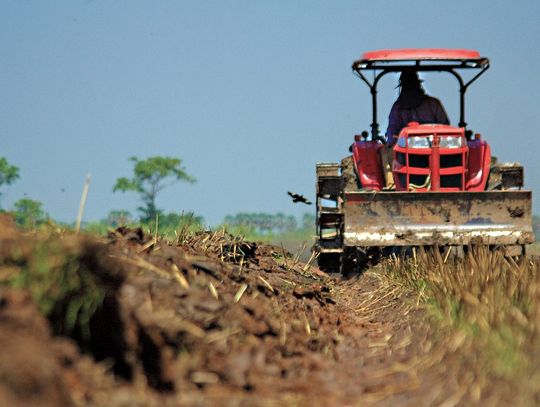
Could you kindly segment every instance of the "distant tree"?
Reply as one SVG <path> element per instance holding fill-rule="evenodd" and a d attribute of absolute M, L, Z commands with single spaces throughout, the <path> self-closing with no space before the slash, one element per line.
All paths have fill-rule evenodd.
<path fill-rule="evenodd" d="M 112 227 L 117 227 L 128 224 L 132 222 L 132 218 L 130 212 L 126 210 L 111 210 L 107 216 L 106 223 Z"/>
<path fill-rule="evenodd" d="M 156 205 L 156 199 L 158 194 L 165 188 L 178 181 L 183 181 L 191 183 L 195 182 L 194 178 L 186 173 L 181 164 L 181 160 L 177 158 L 156 156 L 141 160 L 134 156 L 129 159 L 134 163 L 133 178 L 122 177 L 117 179 L 116 183 L 113 189 L 114 192 L 119 191 L 124 192 L 133 191 L 139 194 L 144 205 L 138 208 L 141 214 L 141 220 L 145 222 L 153 220 L 159 211 Z"/>
<path fill-rule="evenodd" d="M 158 219 L 160 229 L 166 228 L 174 230 L 178 230 L 185 226 L 202 226 L 204 223 L 204 219 L 202 216 L 196 215 L 192 212 L 178 214 L 176 213 L 171 213 L 161 214 Z"/>
<path fill-rule="evenodd" d="M 0 156 L 0 188 L 4 185 L 9 185 L 16 181 L 19 177 L 19 168 L 15 166 L 9 164 L 6 158 Z M 1 191 L 0 194 L 1 197 Z"/>
<path fill-rule="evenodd" d="M 312 213 L 304 213 L 303 217 L 302 218 L 302 229 L 315 231 L 315 227 L 316 219 L 315 215 Z"/>
<path fill-rule="evenodd" d="M 296 229 L 297 225 L 296 220 L 293 215 L 286 215 L 282 213 L 273 214 L 263 213 L 250 213 L 242 212 L 235 215 L 227 215 L 224 219 L 224 223 L 233 226 L 240 226 L 252 228 L 258 232 L 264 234 L 272 232 L 277 232 L 290 231 Z"/>
<path fill-rule="evenodd" d="M 297 228 L 297 223 L 296 218 L 292 215 L 286 215 L 282 213 L 278 213 L 273 216 L 273 228 L 282 231 L 289 231 L 293 230 Z"/>
<path fill-rule="evenodd" d="M 47 220 L 47 213 L 43 210 L 41 202 L 28 198 L 22 198 L 14 203 L 14 217 L 17 224 L 18 225 L 25 228 L 34 228 L 38 226 Z"/>

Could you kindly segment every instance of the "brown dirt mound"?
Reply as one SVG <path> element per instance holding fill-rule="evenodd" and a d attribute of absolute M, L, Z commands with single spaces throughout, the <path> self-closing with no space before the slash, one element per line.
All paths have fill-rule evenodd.
<path fill-rule="evenodd" d="M 0 292 L 0 405 L 63 405 L 92 406 L 243 405 L 307 404 L 328 405 L 387 403 L 408 400 L 407 394 L 418 388 L 418 379 L 409 367 L 417 352 L 411 332 L 414 311 L 400 298 L 399 292 L 386 286 L 373 274 L 342 282 L 332 279 L 276 247 L 252 243 L 217 232 L 181 237 L 173 244 L 155 240 L 138 230 L 120 229 L 110 234 L 108 241 L 76 236 L 30 237 L 13 232 L 0 236 L 0 279 L 4 286 Z"/>

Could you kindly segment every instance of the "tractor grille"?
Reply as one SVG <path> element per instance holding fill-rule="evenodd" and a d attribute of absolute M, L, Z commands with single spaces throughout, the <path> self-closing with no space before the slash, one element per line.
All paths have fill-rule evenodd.
<path fill-rule="evenodd" d="M 434 191 L 459 191 L 465 189 L 466 173 L 466 161 L 468 146 L 457 139 L 458 135 L 452 134 L 434 134 L 432 135 L 414 135 L 414 143 L 397 143 L 394 148 L 395 158 L 393 169 L 397 190 Z M 422 141 L 422 137 L 427 138 L 428 142 Z"/>
<path fill-rule="evenodd" d="M 409 165 L 410 167 L 421 168 L 429 168 L 429 156 L 425 155 L 409 154 Z"/>
<path fill-rule="evenodd" d="M 441 175 L 440 180 L 440 186 L 443 188 L 461 188 L 463 181 L 462 174 L 455 174 L 451 175 Z"/>
<path fill-rule="evenodd" d="M 396 159 L 398 163 L 404 166 L 406 165 L 406 154 L 401 152 L 396 152 Z"/>
<path fill-rule="evenodd" d="M 462 166 L 463 162 L 462 155 L 460 154 L 453 154 L 449 155 L 440 155 L 440 168 L 448 168 Z M 409 154 L 409 166 L 416 168 L 429 168 L 429 156 L 424 154 L 425 155 L 413 154 Z M 406 154 L 398 152 L 396 156 L 397 161 L 402 165 L 406 165 Z"/>
<path fill-rule="evenodd" d="M 454 154 L 442 155 L 441 153 L 440 160 L 440 167 L 443 168 L 448 168 L 461 166 L 463 165 L 462 154 Z"/>

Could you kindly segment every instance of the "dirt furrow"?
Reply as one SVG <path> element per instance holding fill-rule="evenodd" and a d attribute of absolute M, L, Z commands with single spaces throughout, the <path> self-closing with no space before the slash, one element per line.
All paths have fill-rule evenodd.
<path fill-rule="evenodd" d="M 245 242 L 217 232 L 199 235 L 174 244 L 154 241 L 139 231 L 119 230 L 106 241 L 70 236 L 23 236 L 15 231 L 3 235 L 0 247 L 0 332 L 5 351 L 0 357 L 0 404 L 21 405 L 65 405 L 85 406 L 220 405 L 407 405 L 416 399 L 422 383 L 418 375 L 418 367 L 425 352 L 421 312 L 415 306 L 415 299 L 389 284 L 383 275 L 372 272 L 347 280 L 331 278 L 285 254 L 280 248 Z"/>

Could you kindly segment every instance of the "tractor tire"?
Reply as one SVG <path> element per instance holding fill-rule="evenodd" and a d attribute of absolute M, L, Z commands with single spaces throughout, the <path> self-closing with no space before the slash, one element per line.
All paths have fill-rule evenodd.
<path fill-rule="evenodd" d="M 361 274 L 369 268 L 376 265 L 381 261 L 383 254 L 383 250 L 378 247 L 366 247 L 362 248 L 358 247 L 347 247 L 344 251 L 341 261 L 341 271 L 344 276 L 352 276 Z"/>
<path fill-rule="evenodd" d="M 324 272 L 330 274 L 335 273 L 339 273 L 341 268 L 341 254 L 337 253 L 320 253 L 317 261 L 319 269 Z"/>

